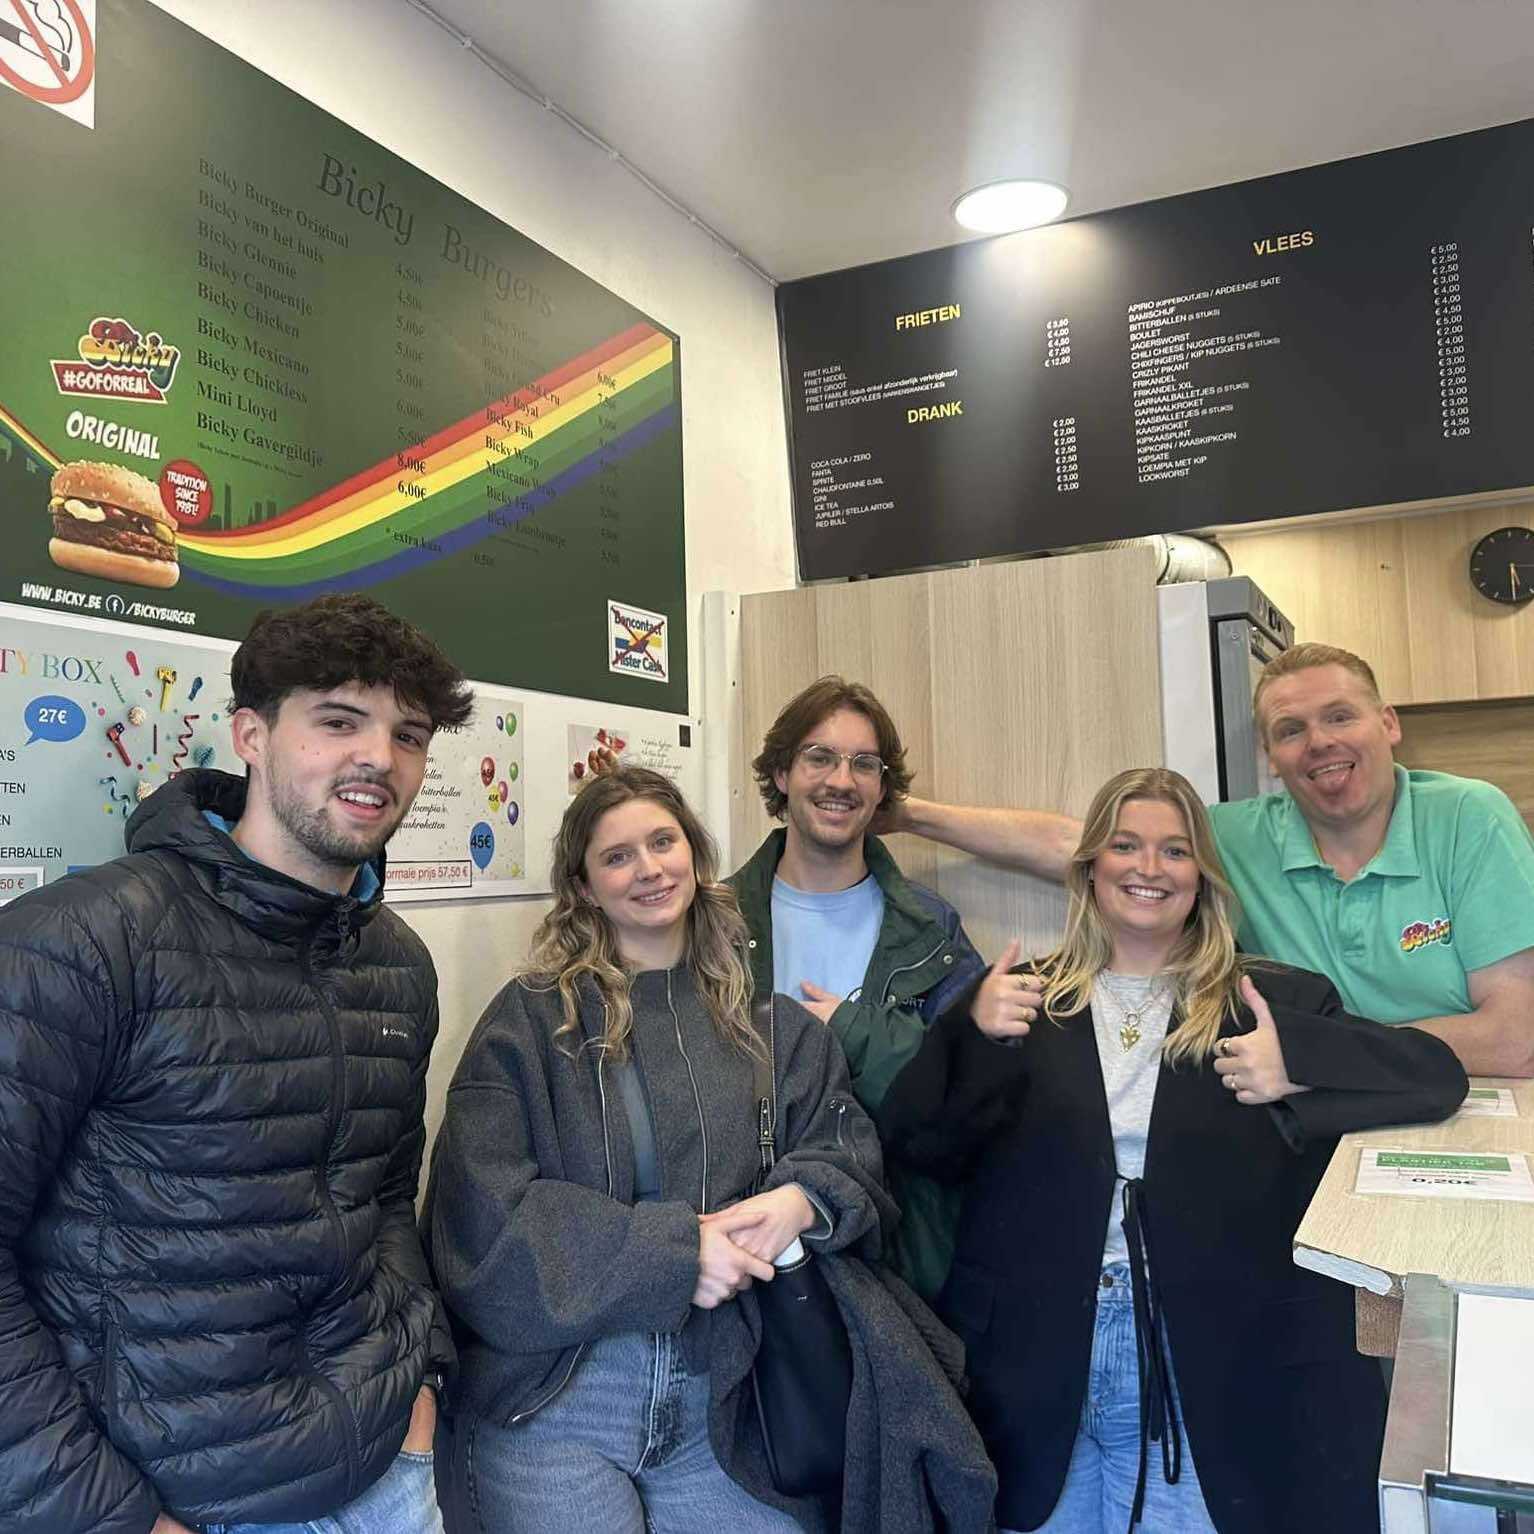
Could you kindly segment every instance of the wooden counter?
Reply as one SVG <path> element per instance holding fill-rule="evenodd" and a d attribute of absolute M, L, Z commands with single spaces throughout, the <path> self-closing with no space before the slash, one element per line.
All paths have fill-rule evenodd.
<path fill-rule="evenodd" d="M 1437 1124 L 1372 1130 L 1344 1136 L 1293 1241 L 1296 1263 L 1353 1283 L 1360 1293 L 1359 1332 L 1361 1352 L 1393 1353 L 1394 1333 L 1405 1274 L 1432 1275 L 1447 1284 L 1534 1294 L 1534 1204 L 1354 1193 L 1361 1151 L 1366 1147 L 1467 1152 L 1524 1152 L 1534 1167 L 1534 1081 L 1499 1078 L 1472 1078 L 1472 1087 L 1505 1087 L 1513 1092 L 1518 1118 L 1458 1115 Z"/>

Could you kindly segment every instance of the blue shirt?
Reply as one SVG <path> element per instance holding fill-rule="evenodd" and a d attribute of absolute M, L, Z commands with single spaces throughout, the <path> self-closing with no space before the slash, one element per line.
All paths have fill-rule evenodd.
<path fill-rule="evenodd" d="M 774 990 L 800 1001 L 805 1000 L 799 984 L 806 980 L 844 999 L 856 996 L 866 974 L 883 921 L 884 895 L 871 873 L 849 889 L 827 893 L 805 892 L 774 878 L 771 905 Z"/>

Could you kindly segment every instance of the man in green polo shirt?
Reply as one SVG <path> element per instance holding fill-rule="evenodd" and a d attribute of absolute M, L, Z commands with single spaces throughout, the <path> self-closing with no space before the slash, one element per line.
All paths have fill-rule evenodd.
<path fill-rule="evenodd" d="M 1448 1041 L 1470 1074 L 1534 1076 L 1534 838 L 1505 793 L 1481 781 L 1401 768 L 1392 757 L 1402 732 L 1394 709 L 1382 703 L 1371 667 L 1355 654 L 1328 646 L 1306 643 L 1283 653 L 1265 668 L 1253 700 L 1264 744 L 1284 792 L 1209 807 L 1219 849 L 1242 908 L 1241 942 L 1247 950 L 1323 973 L 1333 980 L 1351 1012 L 1385 1021 L 1414 1024 Z M 897 809 L 895 825 L 1043 877 L 1061 878 L 1080 835 L 1080 822 L 1043 812 L 972 809 L 907 798 Z"/>

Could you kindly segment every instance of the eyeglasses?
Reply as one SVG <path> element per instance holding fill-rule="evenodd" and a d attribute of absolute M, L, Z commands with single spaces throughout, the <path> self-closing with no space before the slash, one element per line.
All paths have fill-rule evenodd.
<path fill-rule="evenodd" d="M 815 776 L 825 776 L 834 772 L 840 762 L 846 761 L 855 777 L 877 782 L 886 770 L 886 764 L 878 754 L 870 752 L 840 753 L 820 744 L 808 744 L 798 749 L 797 758 Z"/>

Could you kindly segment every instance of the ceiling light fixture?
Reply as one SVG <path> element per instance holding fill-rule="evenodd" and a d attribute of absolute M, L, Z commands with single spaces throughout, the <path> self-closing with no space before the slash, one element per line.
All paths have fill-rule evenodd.
<path fill-rule="evenodd" d="M 1008 233 L 1049 223 L 1060 216 L 1067 206 L 1069 195 L 1065 188 L 1049 181 L 1025 179 L 993 182 L 968 191 L 957 199 L 952 208 L 954 219 L 962 226 L 976 232 L 990 234 Z"/>

